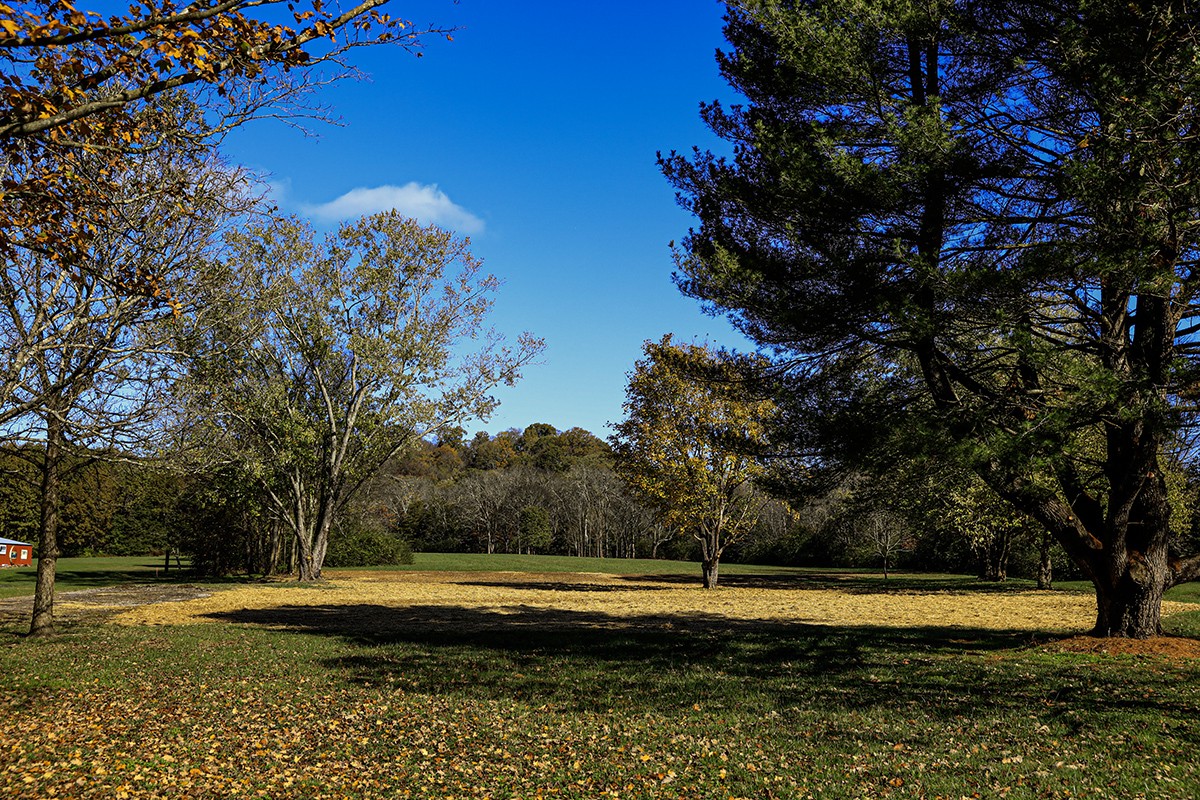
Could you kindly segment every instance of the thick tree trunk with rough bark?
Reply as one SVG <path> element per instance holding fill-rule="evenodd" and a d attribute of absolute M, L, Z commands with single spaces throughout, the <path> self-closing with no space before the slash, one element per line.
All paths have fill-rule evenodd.
<path fill-rule="evenodd" d="M 706 589 L 716 589 L 718 581 L 718 575 L 719 559 L 715 557 L 711 558 L 705 558 L 702 562 L 702 575 L 703 587 Z"/>
<path fill-rule="evenodd" d="M 1129 465 L 1110 463 L 1111 481 L 1118 488 L 1110 494 L 1108 508 L 1084 497 L 1070 506 L 1053 496 L 1043 496 L 1041 502 L 1026 507 L 1030 514 L 1044 524 L 1093 583 L 1098 605 L 1093 636 L 1147 638 L 1161 634 L 1161 603 L 1164 592 L 1177 583 L 1196 579 L 1200 566 L 1195 557 L 1184 562 L 1172 562 L 1168 549 L 1171 507 L 1154 451 L 1142 454 L 1142 462 Z M 1117 479 L 1130 474 L 1145 474 L 1145 478 L 1119 483 Z"/>
<path fill-rule="evenodd" d="M 1146 638 L 1161 634 L 1161 603 L 1164 592 L 1175 583 L 1166 545 L 1167 535 L 1164 533 L 1153 538 L 1153 544 L 1144 553 L 1131 549 L 1123 563 L 1108 564 L 1108 570 L 1096 570 L 1092 576 L 1097 598 L 1097 615 L 1093 634 L 1097 636 L 1115 636 L 1135 638 Z"/>
<path fill-rule="evenodd" d="M 1117 636 L 1133 638 L 1146 638 L 1161 634 L 1161 600 L 1167 585 L 1155 578 L 1140 584 L 1128 574 L 1113 587 L 1096 583 L 1097 615 L 1093 636 Z"/>

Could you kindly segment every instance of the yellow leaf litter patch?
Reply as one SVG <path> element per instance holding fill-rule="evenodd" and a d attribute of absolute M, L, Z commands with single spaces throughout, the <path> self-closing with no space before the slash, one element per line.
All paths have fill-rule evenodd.
<path fill-rule="evenodd" d="M 1086 631 L 1094 619 L 1094 600 L 1090 595 L 1036 591 L 1004 593 L 945 592 L 859 591 L 824 588 L 754 588 L 728 587 L 709 592 L 695 586 L 594 574 L 456 573 L 397 572 L 393 573 L 332 573 L 333 580 L 316 587 L 274 584 L 237 587 L 194 600 L 141 606 L 115 615 L 113 623 L 129 625 L 186 624 L 238 620 L 285 627 L 307 625 L 312 620 L 331 617 L 353 620 L 358 613 L 378 621 L 439 621 L 452 625 L 486 626 L 490 620 L 524 614 L 531 624 L 593 625 L 674 624 L 736 620 L 845 626 L 915 627 L 925 626 L 1063 632 Z M 1185 604 L 1164 602 L 1164 614 L 1191 607 Z"/>

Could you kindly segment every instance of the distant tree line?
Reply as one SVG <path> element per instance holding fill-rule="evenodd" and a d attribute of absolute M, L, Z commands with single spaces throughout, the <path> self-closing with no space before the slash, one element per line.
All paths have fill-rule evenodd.
<path fill-rule="evenodd" d="M 468 436 L 456 426 L 435 439 L 423 439 L 386 463 L 335 525 L 326 562 L 332 567 L 410 563 L 413 552 L 514 553 L 619 558 L 701 559 L 700 545 L 639 501 L 617 474 L 617 458 L 608 442 L 579 427 L 561 431 L 544 422 L 524 428 Z M 913 463 L 907 470 L 883 475 L 861 474 L 779 499 L 795 487 L 753 487 L 760 503 L 750 533 L 730 546 L 723 559 L 736 563 L 927 570 L 977 574 L 981 579 L 1030 578 L 1049 585 L 1051 562 L 1061 577 L 1079 577 L 1042 527 L 1008 512 L 977 482 Z M 64 472 L 59 545 L 63 556 L 155 555 L 174 568 L 181 557 L 200 573 L 274 575 L 296 571 L 295 537 L 276 516 L 254 478 L 235 466 L 188 474 L 104 457 L 73 456 Z M 0 449 L 0 536 L 35 542 L 39 519 L 38 448 Z M 1193 518 L 1179 535 L 1196 539 L 1200 531 Z"/>

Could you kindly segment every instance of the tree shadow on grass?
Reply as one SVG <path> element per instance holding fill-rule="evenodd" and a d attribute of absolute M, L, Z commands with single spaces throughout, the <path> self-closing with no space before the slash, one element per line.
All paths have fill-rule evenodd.
<path fill-rule="evenodd" d="M 1169 679 L 1156 673 L 1130 681 L 1133 666 L 1091 671 L 1087 660 L 1064 657 L 1064 672 L 1047 655 L 1033 668 L 1018 656 L 1035 641 L 1029 632 L 944 628 L 834 627 L 814 624 L 737 620 L 706 614 L 670 614 L 623 617 L 597 612 L 521 607 L 502 611 L 444 606 L 389 607 L 374 605 L 327 605 L 245 610 L 210 614 L 216 620 L 273 627 L 344 640 L 351 648 L 323 663 L 353 684 L 388 687 L 410 693 L 495 701 L 512 700 L 590 712 L 659 712 L 701 705 L 707 714 L 720 715 L 722 708 L 764 715 L 814 713 L 828 707 L 961 722 L 984 710 L 991 716 L 1008 713 L 1059 723 L 1069 732 L 1076 724 L 1071 709 L 1085 702 L 1094 713 L 1193 715 L 1195 702 L 1172 694 Z M 1145 691 L 1157 680 L 1162 690 Z"/>
<path fill-rule="evenodd" d="M 768 589 L 828 589 L 857 594 L 899 594 L 915 592 L 952 594 L 977 593 L 1009 594 L 1031 590 L 1031 585 L 1012 582 L 990 582 L 959 576 L 893 575 L 886 579 L 876 575 L 832 572 L 826 573 L 813 572 L 798 574 L 721 574 L 718 586 L 727 588 Z M 701 577 L 676 574 L 615 575 L 628 583 L 654 583 L 699 586 Z"/>
<path fill-rule="evenodd" d="M 188 567 L 172 566 L 170 570 L 163 570 L 161 561 L 149 562 L 126 568 L 101 569 L 87 568 L 75 569 L 58 567 L 55 574 L 56 587 L 61 591 L 108 587 L 129 584 L 190 584 L 199 581 L 206 583 L 245 583 L 253 580 L 245 576 L 211 577 L 200 575 Z M 26 587 L 31 595 L 36 582 L 36 567 L 18 569 L 4 576 L 4 585 L 20 585 Z"/>

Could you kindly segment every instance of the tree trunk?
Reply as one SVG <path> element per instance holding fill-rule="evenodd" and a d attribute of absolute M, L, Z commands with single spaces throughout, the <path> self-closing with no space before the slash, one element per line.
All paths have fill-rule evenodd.
<path fill-rule="evenodd" d="M 993 533 L 988 540 L 980 549 L 981 562 L 980 578 L 985 581 L 1004 582 L 1007 578 L 1007 565 L 1011 548 L 1012 533 L 1007 531 Z"/>
<path fill-rule="evenodd" d="M 1089 574 L 1096 595 L 1097 613 L 1092 635 L 1100 637 L 1148 638 L 1161 634 L 1161 604 L 1164 592 L 1174 584 L 1174 578 L 1164 543 L 1143 554 L 1130 549 L 1124 564 L 1112 564 L 1105 561 L 1112 555 L 1105 551 L 1082 557 L 1072 553 L 1074 561 Z"/>
<path fill-rule="evenodd" d="M 1161 600 L 1168 583 L 1154 574 L 1157 570 L 1134 569 L 1124 575 L 1115 585 L 1107 586 L 1101 581 L 1094 581 L 1097 601 L 1097 617 L 1093 635 L 1103 637 L 1122 637 L 1142 639 L 1161 635 Z"/>
<path fill-rule="evenodd" d="M 322 580 L 322 570 L 327 544 L 328 530 L 322 531 L 318 530 L 312 533 L 312 539 L 307 543 L 298 538 L 297 542 L 299 554 L 298 563 L 298 581 L 313 582 Z"/>
<path fill-rule="evenodd" d="M 39 545 L 37 573 L 30 636 L 39 636 L 54 633 L 53 611 L 56 569 L 58 553 L 57 531 L 60 507 L 60 472 L 65 442 L 65 437 L 62 424 L 52 410 L 47 416 L 45 456 L 42 462 Z"/>
<path fill-rule="evenodd" d="M 1041 534 L 1039 550 L 1039 564 L 1037 576 L 1037 589 L 1042 590 L 1048 590 L 1052 588 L 1052 570 L 1051 553 L 1052 535 L 1046 531 Z"/>
<path fill-rule="evenodd" d="M 703 588 L 708 589 L 716 589 L 718 581 L 718 572 L 719 560 L 716 556 L 711 558 L 706 558 L 702 560 L 702 574 Z"/>
<path fill-rule="evenodd" d="M 315 570 L 311 542 L 304 542 L 303 535 L 298 532 L 296 537 L 297 569 L 297 580 L 302 581 L 314 581 L 319 579 L 319 570 Z"/>

